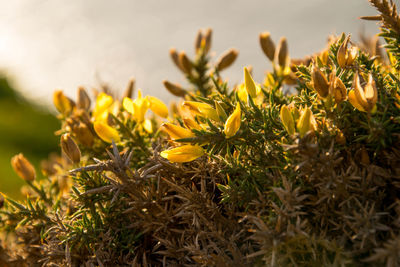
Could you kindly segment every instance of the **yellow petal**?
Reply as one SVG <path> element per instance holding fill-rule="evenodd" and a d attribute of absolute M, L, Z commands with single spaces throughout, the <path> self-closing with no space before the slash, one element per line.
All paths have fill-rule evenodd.
<path fill-rule="evenodd" d="M 284 104 L 281 108 L 280 113 L 280 118 L 287 132 L 291 135 L 293 135 L 295 131 L 295 125 L 293 116 L 291 112 L 287 106 L 285 105 Z"/>
<path fill-rule="evenodd" d="M 98 136 L 104 141 L 110 143 L 111 143 L 113 139 L 115 142 L 119 142 L 120 141 L 120 137 L 119 136 L 118 131 L 111 127 L 106 123 L 102 121 L 97 121 L 95 122 L 94 123 L 94 129 Z"/>
<path fill-rule="evenodd" d="M 112 104 L 113 102 L 113 98 L 110 96 L 102 92 L 97 96 L 96 103 L 95 107 L 93 111 L 93 116 L 95 119 L 96 120 L 106 120 L 106 119 L 108 115 L 108 109 Z"/>
<path fill-rule="evenodd" d="M 308 131 L 312 130 L 312 124 L 313 116 L 311 110 L 308 108 L 306 108 L 302 113 L 297 124 L 297 128 L 301 137 L 303 137 Z"/>
<path fill-rule="evenodd" d="M 151 134 L 152 132 L 153 134 L 153 126 L 151 120 L 147 119 L 142 123 L 144 124 L 142 124 L 145 131 Z"/>
<path fill-rule="evenodd" d="M 183 118 L 183 122 L 188 129 L 191 129 L 202 130 L 202 127 L 194 120 L 190 118 Z"/>
<path fill-rule="evenodd" d="M 192 131 L 187 129 L 180 126 L 169 123 L 163 123 L 162 125 L 162 129 L 167 133 L 170 135 L 171 139 L 179 139 L 193 137 L 195 136 L 193 132 Z"/>
<path fill-rule="evenodd" d="M 147 98 L 149 102 L 150 109 L 156 114 L 161 117 L 166 118 L 168 117 L 168 108 L 161 100 L 157 98 L 152 96 L 148 96 Z"/>
<path fill-rule="evenodd" d="M 194 160 L 200 157 L 204 154 L 204 151 L 202 147 L 197 145 L 185 145 L 178 147 L 167 150 L 160 153 L 161 157 L 165 158 L 172 162 L 189 162 Z"/>
<path fill-rule="evenodd" d="M 256 96 L 256 87 L 255 83 L 248 70 L 245 66 L 244 69 L 244 74 L 245 86 L 248 93 L 252 98 L 255 98 Z"/>
<path fill-rule="evenodd" d="M 137 122 L 139 122 L 139 123 L 144 121 L 145 114 L 147 111 L 149 107 L 149 100 L 148 102 L 147 98 L 142 98 L 142 95 L 141 90 L 138 90 L 138 98 L 137 98 L 133 101 L 134 111 L 134 117 Z"/>
<path fill-rule="evenodd" d="M 230 115 L 226 121 L 224 128 L 224 131 L 226 138 L 229 138 L 235 135 L 239 129 L 240 128 L 241 120 L 241 110 L 240 105 L 241 104 L 237 103 L 236 107 L 233 113 Z"/>
<path fill-rule="evenodd" d="M 133 115 L 134 113 L 134 107 L 132 99 L 127 97 L 124 97 L 123 102 L 123 108 L 128 112 Z"/>

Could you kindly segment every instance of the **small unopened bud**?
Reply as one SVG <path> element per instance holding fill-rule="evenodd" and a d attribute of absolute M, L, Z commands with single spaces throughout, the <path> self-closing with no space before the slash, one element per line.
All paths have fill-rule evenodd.
<path fill-rule="evenodd" d="M 123 94 L 122 99 L 126 98 L 124 97 L 132 98 L 134 92 L 135 80 L 134 78 L 131 78 L 129 81 L 127 86 Z"/>
<path fill-rule="evenodd" d="M 195 43 L 195 50 L 197 54 L 200 51 L 201 45 L 203 38 L 202 32 L 203 31 L 199 30 L 196 36 Z"/>
<path fill-rule="evenodd" d="M 329 95 L 329 83 L 325 75 L 318 67 L 314 66 L 313 66 L 311 75 L 313 86 L 316 91 L 320 97 L 325 98 Z"/>
<path fill-rule="evenodd" d="M 282 37 L 280 40 L 278 47 L 275 53 L 275 60 L 277 60 L 279 65 L 282 67 L 286 67 L 289 63 L 289 55 L 288 50 L 287 41 L 285 37 Z"/>
<path fill-rule="evenodd" d="M 74 104 L 72 100 L 65 96 L 63 92 L 60 90 L 56 90 L 53 95 L 53 101 L 54 105 L 58 111 L 62 114 L 66 116 L 70 114 L 72 112 Z"/>
<path fill-rule="evenodd" d="M 187 56 L 185 52 L 183 51 L 182 50 L 179 54 L 179 61 L 180 65 L 185 73 L 190 74 L 192 69 L 192 64 L 190 60 Z"/>
<path fill-rule="evenodd" d="M 217 67 L 218 71 L 221 71 L 231 66 L 236 59 L 238 55 L 238 50 L 234 49 L 230 49 L 222 54 L 220 58 L 218 60 L 216 64 L 216 69 Z"/>
<path fill-rule="evenodd" d="M 219 102 L 215 101 L 215 105 L 218 116 L 224 121 L 227 119 L 227 115 L 224 109 Z"/>
<path fill-rule="evenodd" d="M 91 101 L 84 87 L 79 87 L 78 89 L 77 106 L 79 109 L 88 110 L 89 110 L 91 102 Z"/>
<path fill-rule="evenodd" d="M 212 37 L 212 29 L 210 28 L 208 28 L 205 33 L 203 38 L 204 42 L 204 52 L 207 53 L 208 53 L 211 47 Z"/>
<path fill-rule="evenodd" d="M 270 33 L 268 32 L 264 32 L 259 35 L 260 44 L 263 51 L 266 56 L 272 61 L 274 60 L 275 52 L 275 45 L 270 36 Z"/>
<path fill-rule="evenodd" d="M 60 145 L 62 149 L 62 150 L 69 159 L 74 163 L 79 163 L 80 161 L 81 153 L 78 146 L 68 133 L 66 134 L 64 134 L 61 136 Z"/>
<path fill-rule="evenodd" d="M 11 160 L 11 164 L 15 172 L 24 180 L 29 182 L 33 182 L 36 177 L 36 173 L 34 168 L 32 164 L 24 157 L 22 153 L 15 155 Z"/>
<path fill-rule="evenodd" d="M 170 54 L 170 56 L 175 65 L 183 72 L 184 72 L 184 70 L 181 65 L 179 59 L 179 55 L 175 48 L 171 48 L 169 52 Z"/>
<path fill-rule="evenodd" d="M 172 94 L 176 96 L 181 97 L 185 96 L 187 93 L 187 91 L 183 89 L 180 85 L 176 84 L 174 84 L 166 80 L 164 80 L 163 83 L 166 89 Z"/>
<path fill-rule="evenodd" d="M 75 135 L 78 142 L 87 147 L 91 147 L 93 144 L 94 140 L 94 136 L 92 132 L 85 123 L 81 122 L 77 126 L 73 128 L 73 132 Z"/>
<path fill-rule="evenodd" d="M 245 87 L 248 94 L 253 98 L 255 98 L 257 95 L 256 85 L 251 75 L 246 67 L 244 67 L 244 75 Z"/>

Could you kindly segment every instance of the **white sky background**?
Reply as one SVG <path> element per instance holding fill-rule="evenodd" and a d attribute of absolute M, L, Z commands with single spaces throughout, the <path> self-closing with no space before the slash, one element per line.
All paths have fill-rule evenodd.
<path fill-rule="evenodd" d="M 209 27 L 214 29 L 212 51 L 218 56 L 228 48 L 234 47 L 240 50 L 239 56 L 233 67 L 222 74 L 231 84 L 242 81 L 242 66 L 253 65 L 255 80 L 261 83 L 264 71 L 270 68 L 270 64 L 259 47 L 258 36 L 261 31 L 269 31 L 276 43 L 281 36 L 287 36 L 291 57 L 301 57 L 323 49 L 328 34 L 352 33 L 355 40 L 363 28 L 368 35 L 378 33 L 378 26 L 373 22 L 365 22 L 358 19 L 359 16 L 377 14 L 366 0 L 195 0 L 170 0 L 166 1 L 142 0 L 0 0 L 0 68 L 10 76 L 14 84 L 26 95 L 44 104 L 51 104 L 53 89 L 63 89 L 66 94 L 74 98 L 77 87 L 81 85 L 91 88 L 98 85 L 98 76 L 120 92 L 124 89 L 130 77 L 136 77 L 136 88 L 142 88 L 144 93 L 156 96 L 166 101 L 174 98 L 163 88 L 162 80 L 166 79 L 186 85 L 183 76 L 170 60 L 168 52 L 171 47 L 186 51 L 192 57 L 194 53 L 193 42 L 198 29 Z"/>

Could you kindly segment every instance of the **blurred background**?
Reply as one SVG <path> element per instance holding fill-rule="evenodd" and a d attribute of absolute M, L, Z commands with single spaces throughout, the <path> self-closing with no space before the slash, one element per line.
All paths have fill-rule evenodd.
<path fill-rule="evenodd" d="M 355 41 L 361 32 L 370 35 L 378 33 L 378 26 L 373 22 L 360 21 L 357 17 L 377 14 L 366 0 L 250 0 L 198 1 L 176 0 L 165 1 L 147 0 L 84 0 L 15 0 L 4 2 L 0 12 L 0 191 L 17 197 L 22 180 L 15 175 L 10 166 L 10 157 L 21 151 L 38 167 L 39 162 L 51 151 L 58 150 L 58 139 L 53 135 L 59 126 L 51 106 L 52 92 L 56 89 L 61 89 L 74 100 L 77 87 L 82 85 L 89 89 L 105 83 L 118 92 L 122 92 L 131 76 L 136 79 L 136 88 L 142 88 L 145 94 L 154 95 L 168 102 L 174 98 L 162 87 L 162 80 L 166 79 L 185 85 L 184 77 L 171 62 L 168 52 L 171 47 L 186 51 L 190 57 L 194 55 L 193 43 L 198 29 L 211 27 L 213 31 L 212 50 L 216 58 L 227 49 L 233 47 L 241 51 L 234 65 L 223 73 L 231 85 L 241 81 L 243 66 L 252 65 L 255 80 L 261 82 L 264 72 L 271 67 L 259 46 L 258 36 L 261 31 L 269 31 L 276 43 L 281 36 L 287 36 L 291 58 L 301 57 L 322 50 L 329 34 L 351 33 Z"/>

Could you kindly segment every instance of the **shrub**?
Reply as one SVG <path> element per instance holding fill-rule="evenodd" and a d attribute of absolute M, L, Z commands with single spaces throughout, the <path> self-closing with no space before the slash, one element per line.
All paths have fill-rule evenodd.
<path fill-rule="evenodd" d="M 31 188 L 23 204 L 6 197 L 0 223 L 4 233 L 14 233 L 12 245 L 2 247 L 0 258 L 3 264 L 27 265 L 144 266 L 355 266 L 400 266 L 400 209 L 398 197 L 400 188 L 400 79 L 400 19 L 393 4 L 386 1 L 370 0 L 381 14 L 366 19 L 380 21 L 386 46 L 381 50 L 377 38 L 364 38 L 358 46 L 345 35 L 331 38 L 325 50 L 303 59 L 290 59 L 286 39 L 282 37 L 276 48 L 268 33 L 260 34 L 261 47 L 274 66 L 261 84 L 254 82 L 250 68 L 244 68 L 244 82 L 230 89 L 220 73 L 232 64 L 238 55 L 237 50 L 229 50 L 213 65 L 210 58 L 211 30 L 199 33 L 195 41 L 196 57 L 191 60 L 184 52 L 170 51 L 173 61 L 191 83 L 188 89 L 164 80 L 165 89 L 184 99 L 181 104 L 172 106 L 170 111 L 160 100 L 152 96 L 143 96 L 140 90 L 133 98 L 133 80 L 129 84 L 124 98 L 119 100 L 106 92 L 98 92 L 93 109 L 85 90 L 80 87 L 76 103 L 59 91 L 54 94 L 54 103 L 59 113 L 62 156 L 49 158 L 42 166 L 49 179 L 33 180 L 32 166 L 21 154 L 12 159 L 13 166 Z M 149 109 L 154 113 L 150 119 L 144 116 Z"/>

